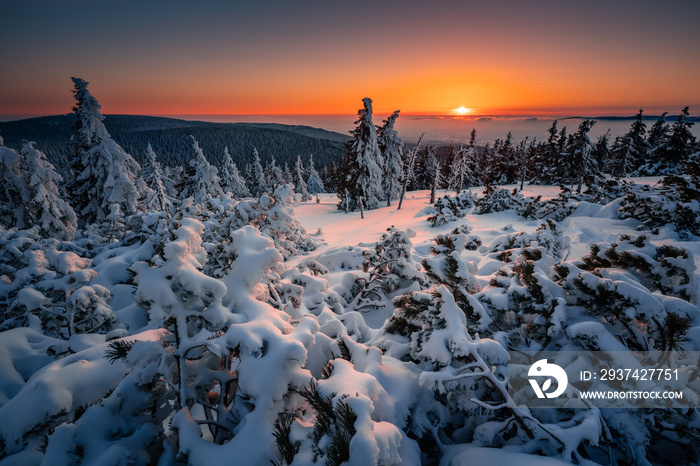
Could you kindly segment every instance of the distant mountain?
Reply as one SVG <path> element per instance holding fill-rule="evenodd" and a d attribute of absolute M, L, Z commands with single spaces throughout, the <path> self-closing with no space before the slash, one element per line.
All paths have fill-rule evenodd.
<path fill-rule="evenodd" d="M 563 118 L 560 120 L 579 119 L 585 119 L 605 121 L 632 121 L 636 119 L 635 114 L 630 116 L 602 116 L 594 117 L 574 116 Z M 657 121 L 660 117 L 660 115 L 644 115 L 643 118 L 646 121 Z M 678 119 L 678 115 L 673 115 L 669 113 L 666 117 L 666 122 L 671 124 Z M 696 116 L 689 116 L 686 120 L 693 122 L 700 122 L 700 117 Z"/>
<path fill-rule="evenodd" d="M 173 166 L 182 165 L 190 160 L 193 154 L 191 135 L 197 139 L 208 160 L 215 165 L 221 162 L 224 147 L 228 147 L 234 161 L 242 170 L 250 159 L 254 148 L 259 152 L 263 163 L 273 157 L 281 167 L 287 162 L 292 167 L 298 155 L 307 163 L 309 155 L 313 154 L 315 164 L 319 168 L 335 161 L 345 153 L 343 143 L 351 137 L 321 129 L 305 126 L 268 123 L 219 123 L 183 120 L 172 118 L 135 115 L 105 115 L 104 123 L 114 140 L 141 162 L 146 147 L 149 142 L 163 164 Z M 36 147 L 46 153 L 48 158 L 59 170 L 64 171 L 67 166 L 71 148 L 68 140 L 73 131 L 74 118 L 72 114 L 0 122 L 0 134 L 8 147 L 19 147 L 24 140 L 36 141 Z"/>

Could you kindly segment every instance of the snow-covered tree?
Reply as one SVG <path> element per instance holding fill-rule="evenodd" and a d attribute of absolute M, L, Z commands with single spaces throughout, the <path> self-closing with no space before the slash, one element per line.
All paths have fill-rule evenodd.
<path fill-rule="evenodd" d="M 273 156 L 266 166 L 265 169 L 267 184 L 271 190 L 273 190 L 282 185 L 286 183 L 282 169 L 278 166 L 274 157 Z"/>
<path fill-rule="evenodd" d="M 308 172 L 307 187 L 309 194 L 317 194 L 324 193 L 326 189 L 323 182 L 315 168 L 313 160 L 313 155 L 311 155 L 309 161 Z"/>
<path fill-rule="evenodd" d="M 210 199 L 223 195 L 223 191 L 221 187 L 217 169 L 207 161 L 196 139 L 192 135 L 194 153 L 194 157 L 189 163 L 185 171 L 182 183 L 182 188 L 180 192 L 181 199 L 192 198 L 195 204 L 204 204 Z"/>
<path fill-rule="evenodd" d="M 306 181 L 304 179 L 304 171 L 300 155 L 297 158 L 294 169 L 293 174 L 293 179 L 292 181 L 294 186 L 295 192 L 301 195 L 301 200 L 305 202 L 311 199 L 311 196 L 308 190 Z"/>
<path fill-rule="evenodd" d="M 596 165 L 597 160 L 591 156 L 593 146 L 588 135 L 588 133 L 595 123 L 595 120 L 584 120 L 580 125 L 577 131 L 573 136 L 574 137 L 573 146 L 570 151 L 573 157 L 572 162 L 574 179 L 577 180 L 577 191 L 581 195 L 583 182 L 586 177 L 598 177 L 601 169 Z"/>
<path fill-rule="evenodd" d="M 172 203 L 172 197 L 167 194 L 167 189 L 164 183 L 165 176 L 155 153 L 150 143 L 147 146 L 143 164 L 142 177 L 148 189 L 144 200 L 144 204 L 149 211 L 160 212 L 167 212 Z"/>
<path fill-rule="evenodd" d="M 424 189 L 430 189 L 430 204 L 434 203 L 437 190 L 441 184 L 442 180 L 441 181 L 440 163 L 437 157 L 437 147 L 430 145 L 426 147 L 421 160 L 422 167 L 417 168 L 421 173 L 420 179 L 423 180 L 418 183 L 419 187 L 424 187 Z"/>
<path fill-rule="evenodd" d="M 405 158 L 403 175 L 401 181 L 401 188 L 397 210 L 401 210 L 402 203 L 407 189 L 413 178 L 417 156 L 424 134 L 421 134 L 420 138 L 415 146 L 409 150 Z"/>
<path fill-rule="evenodd" d="M 695 124 L 689 118 L 689 107 L 685 107 L 679 115 L 677 120 L 671 127 L 667 143 L 661 150 L 661 160 L 658 162 L 663 170 L 663 174 L 681 173 L 684 164 L 695 149 L 696 139 L 690 129 Z"/>
<path fill-rule="evenodd" d="M 283 172 L 283 177 L 285 184 L 293 184 L 292 178 L 293 179 L 291 170 L 290 170 L 288 162 L 285 161 Z"/>
<path fill-rule="evenodd" d="M 342 179 L 337 188 L 340 199 L 339 209 L 353 210 L 377 208 L 381 199 L 383 199 L 382 180 L 383 166 L 377 139 L 376 129 L 372 120 L 372 100 L 364 97 L 363 101 L 364 107 L 358 111 L 359 119 L 354 123 L 358 125 L 351 133 L 354 138 L 346 143 L 346 155 L 342 163 Z"/>
<path fill-rule="evenodd" d="M 628 135 L 616 136 L 616 138 L 610 150 L 611 156 L 609 167 L 610 174 L 616 178 L 623 178 L 629 176 L 634 171 L 635 165 L 635 159 L 632 150 L 632 143 Z"/>
<path fill-rule="evenodd" d="M 88 223 L 104 219 L 108 213 L 110 204 L 118 203 L 126 216 L 135 213 L 141 196 L 137 175 L 140 170 L 139 164 L 112 139 L 103 123 L 104 118 L 100 112 L 100 105 L 87 89 L 88 82 L 74 76 L 74 96 L 77 102 L 73 109 L 76 119 L 75 131 L 72 137 L 74 152 L 71 164 L 73 178 L 67 187 L 73 206 L 81 221 Z"/>
<path fill-rule="evenodd" d="M 220 171 L 220 175 L 223 189 L 228 192 L 230 192 L 233 197 L 239 199 L 250 196 L 250 193 L 247 188 L 245 182 L 236 165 L 233 161 L 227 147 L 224 147 L 224 159 Z"/>
<path fill-rule="evenodd" d="M 414 261 L 412 257 L 412 243 L 410 238 L 415 237 L 415 232 L 411 230 L 399 230 L 392 225 L 382 236 L 375 246 L 374 251 L 370 251 L 365 254 L 366 259 L 362 266 L 363 270 L 369 273 L 369 277 L 362 280 L 362 289 L 351 306 L 355 310 L 382 307 L 386 305 L 386 296 L 398 289 L 409 290 L 414 287 L 419 287 L 426 280 L 420 269 L 420 264 Z"/>
<path fill-rule="evenodd" d="M 16 151 L 3 145 L 3 141 L 0 136 L 0 223 L 6 230 L 13 227 L 24 228 L 29 226 L 25 217 L 24 201 L 28 197 L 24 177 L 20 168 L 21 162 L 21 155 Z"/>
<path fill-rule="evenodd" d="M 229 151 L 228 146 L 224 146 L 223 159 L 219 167 L 219 174 L 220 182 L 222 189 L 226 192 L 231 192 L 231 187 L 232 169 L 234 164 Z"/>
<path fill-rule="evenodd" d="M 255 198 L 260 196 L 269 190 L 264 172 L 257 149 L 253 149 L 253 158 L 246 167 L 246 184 L 249 191 Z"/>
<path fill-rule="evenodd" d="M 399 110 L 395 110 L 389 117 L 382 126 L 377 128 L 377 137 L 380 150 L 382 155 L 384 167 L 383 184 L 384 182 L 384 192 L 387 202 L 387 206 L 390 206 L 392 199 L 396 199 L 399 194 L 400 188 L 400 180 L 403 175 L 403 143 L 394 127 L 399 114 Z"/>
<path fill-rule="evenodd" d="M 457 228 L 453 234 L 439 235 L 434 239 L 435 243 L 430 250 L 431 256 L 425 259 L 422 264 L 428 276 L 433 283 L 446 285 L 453 295 L 456 302 L 465 314 L 467 318 L 467 327 L 472 331 L 483 332 L 488 326 L 492 319 L 478 302 L 471 295 L 479 291 L 481 286 L 475 275 L 477 271 L 475 263 L 466 260 L 461 256 L 461 252 L 480 241 L 479 239 L 468 235 L 469 229 L 464 229 L 462 234 Z"/>

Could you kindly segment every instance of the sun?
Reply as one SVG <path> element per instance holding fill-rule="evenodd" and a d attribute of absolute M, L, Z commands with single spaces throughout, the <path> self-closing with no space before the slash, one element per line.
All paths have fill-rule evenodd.
<path fill-rule="evenodd" d="M 453 112 L 458 115 L 466 115 L 470 113 L 471 113 L 472 109 L 461 106 L 461 107 L 454 109 Z"/>

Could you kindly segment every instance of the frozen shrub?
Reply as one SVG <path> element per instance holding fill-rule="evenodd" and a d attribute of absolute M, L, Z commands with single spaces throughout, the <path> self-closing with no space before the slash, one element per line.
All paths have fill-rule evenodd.
<path fill-rule="evenodd" d="M 433 227 L 441 226 L 449 222 L 461 219 L 465 217 L 469 211 L 474 205 L 476 195 L 469 191 L 465 191 L 453 196 L 447 195 L 436 200 L 434 207 L 435 213 L 427 218 Z"/>
<path fill-rule="evenodd" d="M 524 202 L 523 195 L 516 190 L 518 189 L 509 190 L 502 188 L 498 188 L 491 185 L 487 185 L 484 190 L 483 195 L 475 201 L 472 213 L 478 215 L 521 208 Z"/>

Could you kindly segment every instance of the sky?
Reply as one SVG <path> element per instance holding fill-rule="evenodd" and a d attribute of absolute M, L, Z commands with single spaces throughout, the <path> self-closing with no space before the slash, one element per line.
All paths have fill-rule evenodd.
<path fill-rule="evenodd" d="M 73 105 L 71 75 L 87 80 L 104 113 L 167 115 L 200 114 L 355 114 L 365 96 L 373 99 L 375 113 L 388 113 L 399 108 L 403 114 L 449 114 L 461 106 L 472 114 L 549 114 L 628 115 L 643 107 L 647 115 L 666 111 L 677 114 L 684 105 L 700 111 L 700 2 L 668 0 L 542 1 L 533 0 L 471 1 L 381 1 L 241 1 L 25 0 L 0 3 L 0 115 L 45 115 L 68 113 Z"/>

